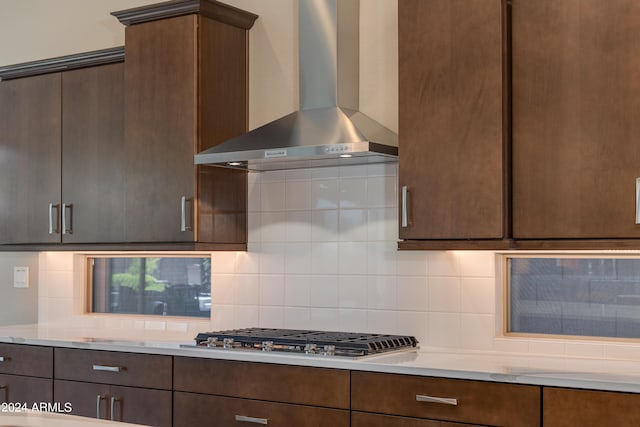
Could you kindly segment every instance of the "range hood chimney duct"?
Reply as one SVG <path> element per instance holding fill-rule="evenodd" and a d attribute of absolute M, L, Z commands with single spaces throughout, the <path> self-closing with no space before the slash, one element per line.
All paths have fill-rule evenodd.
<path fill-rule="evenodd" d="M 195 163 L 259 171 L 396 162 L 397 158 L 397 135 L 393 132 L 359 111 L 359 24 L 360 0 L 299 0 L 299 98 L 300 110 L 195 155 Z"/>

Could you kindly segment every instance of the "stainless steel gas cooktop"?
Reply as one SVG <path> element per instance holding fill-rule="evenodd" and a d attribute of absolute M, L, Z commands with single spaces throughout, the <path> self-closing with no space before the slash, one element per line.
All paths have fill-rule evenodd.
<path fill-rule="evenodd" d="M 214 332 L 199 333 L 195 339 L 197 348 L 213 349 L 277 352 L 312 355 L 317 356 L 333 356 L 354 358 L 385 353 L 417 349 L 418 342 L 415 337 L 409 336 L 361 333 L 322 331 L 260 328 L 248 328 Z"/>

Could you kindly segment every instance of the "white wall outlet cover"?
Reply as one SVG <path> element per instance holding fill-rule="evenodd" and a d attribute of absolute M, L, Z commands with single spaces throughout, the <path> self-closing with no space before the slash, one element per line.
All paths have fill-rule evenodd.
<path fill-rule="evenodd" d="M 29 288 L 29 267 L 14 266 L 14 288 Z"/>

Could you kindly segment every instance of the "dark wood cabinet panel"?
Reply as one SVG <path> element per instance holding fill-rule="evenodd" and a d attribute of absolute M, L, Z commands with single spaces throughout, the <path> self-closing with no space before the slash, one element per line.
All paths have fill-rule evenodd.
<path fill-rule="evenodd" d="M 640 152 L 637 148 L 637 138 L 640 128 L 637 118 L 640 111 L 640 76 L 637 72 L 637 59 L 640 55 L 640 3 L 634 0 L 592 1 L 570 0 L 512 0 L 513 137 L 513 232 L 516 239 L 640 238 L 640 226 L 635 224 L 636 194 L 636 179 L 639 175 Z"/>
<path fill-rule="evenodd" d="M 100 383 L 172 390 L 172 356 L 90 350 L 62 348 L 55 348 L 55 379 L 62 379 Z"/>
<path fill-rule="evenodd" d="M 344 410 L 250 400 L 181 392 L 174 392 L 174 427 L 211 426 L 223 426 L 261 424 L 278 427 L 314 427 L 319 426 L 350 427 L 350 415 L 348 410 Z"/>
<path fill-rule="evenodd" d="M 70 413 L 72 415 L 103 419 L 109 419 L 109 385 L 59 380 L 54 380 L 54 397 L 55 401 L 70 403 L 72 409 Z"/>
<path fill-rule="evenodd" d="M 0 83 L 0 244 L 43 243 L 56 243 L 60 241 L 59 231 L 61 162 L 61 125 L 60 121 L 61 107 L 61 78 L 59 73 L 6 81 Z"/>
<path fill-rule="evenodd" d="M 245 362 L 241 362 L 196 358 L 174 357 L 174 390 L 183 391 L 291 403 L 349 409 L 349 371 L 343 370 Z"/>
<path fill-rule="evenodd" d="M 496 426 L 540 426 L 541 391 L 540 387 L 499 383 L 377 373 L 361 372 L 352 372 L 352 389 L 351 408 L 355 411 L 369 412 L 446 421 Z M 438 402 L 431 398 L 450 399 L 443 402 Z"/>
<path fill-rule="evenodd" d="M 549 388 L 545 387 L 543 391 L 543 426 L 548 427 L 601 426 L 631 426 L 640 425 L 640 394 L 581 390 L 558 388 Z"/>
<path fill-rule="evenodd" d="M 53 379 L 0 374 L 0 402 L 19 404 L 21 408 L 25 406 L 31 410 L 35 404 L 38 409 L 41 403 L 48 403 L 53 402 Z"/>
<path fill-rule="evenodd" d="M 157 390 L 129 387 L 111 386 L 109 393 L 110 411 L 110 415 L 114 420 L 157 427 L 172 427 L 172 392 L 168 390 Z M 113 399 L 113 406 L 111 406 L 111 399 Z"/>
<path fill-rule="evenodd" d="M 186 198 L 191 207 L 196 194 L 194 157 L 197 137 L 197 31 L 197 15 L 189 15 L 126 27 L 125 107 L 125 158 L 126 190 L 125 209 L 127 213 L 125 231 L 128 241 L 136 242 L 157 241 L 194 241 L 193 230 L 181 230 L 182 197 Z M 192 208 L 185 219 L 187 228 L 193 227 Z"/>
<path fill-rule="evenodd" d="M 69 206 L 64 213 L 66 229 L 63 235 L 63 243 L 103 243 L 124 241 L 124 178 L 123 95 L 124 63 L 119 63 L 64 72 L 62 76 L 62 132 L 63 136 L 62 167 L 62 203 Z"/>
<path fill-rule="evenodd" d="M 386 415 L 357 412 L 352 412 L 351 427 L 466 427 L 471 427 L 471 424 L 464 424 L 412 418 Z M 475 427 L 482 427 L 481 425 L 474 424 Z"/>
<path fill-rule="evenodd" d="M 53 348 L 27 345 L 2 343 L 0 346 L 0 373 L 7 374 L 21 375 L 48 378 L 53 378 Z"/>
<path fill-rule="evenodd" d="M 399 184 L 408 188 L 408 225 L 400 228 L 400 238 L 406 240 L 465 239 L 506 239 L 506 210 L 505 121 L 503 113 L 505 98 L 503 67 L 505 3 L 500 0 L 404 0 L 398 3 L 399 25 Z"/>
<path fill-rule="evenodd" d="M 247 32 L 256 16 L 236 10 L 224 10 L 228 17 L 246 15 L 250 18 L 243 26 L 221 16 L 209 17 L 207 13 L 174 17 L 126 26 L 125 102 L 126 184 L 126 213 L 125 234 L 128 242 L 190 242 L 219 244 L 246 245 L 247 176 L 246 172 L 194 166 L 194 154 L 245 132 L 248 126 L 248 62 Z"/>

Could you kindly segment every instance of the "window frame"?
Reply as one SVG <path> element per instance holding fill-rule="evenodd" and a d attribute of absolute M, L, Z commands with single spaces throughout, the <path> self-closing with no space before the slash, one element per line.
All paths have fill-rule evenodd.
<path fill-rule="evenodd" d="M 83 264 L 83 291 L 84 296 L 82 304 L 82 310 L 84 315 L 97 316 L 118 317 L 139 317 L 145 319 L 187 319 L 191 321 L 210 321 L 214 310 L 211 310 L 209 316 L 170 315 L 165 315 L 149 313 L 131 313 L 103 312 L 93 311 L 94 283 L 93 273 L 94 267 L 94 259 L 133 258 L 208 258 L 213 265 L 213 255 L 209 252 L 166 253 L 146 252 L 134 253 L 86 253 L 82 254 Z M 212 279 L 210 275 L 210 293 L 212 286 Z"/>

